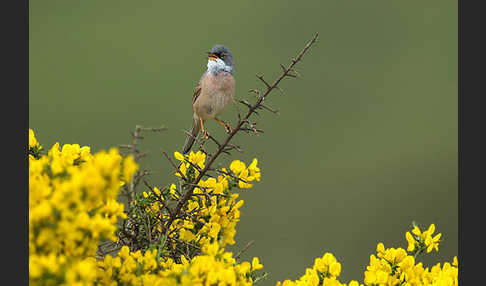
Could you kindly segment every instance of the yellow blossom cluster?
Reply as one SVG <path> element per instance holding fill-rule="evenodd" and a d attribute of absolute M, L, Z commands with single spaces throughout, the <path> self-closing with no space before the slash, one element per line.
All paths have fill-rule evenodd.
<path fill-rule="evenodd" d="M 283 283 L 279 281 L 276 285 L 279 286 L 304 286 L 311 285 L 315 286 L 319 285 L 330 286 L 346 286 L 346 284 L 342 283 L 337 279 L 341 272 L 341 264 L 337 260 L 333 254 L 326 252 L 323 256 L 315 259 L 314 264 L 312 268 L 307 268 L 304 275 L 300 277 L 297 281 L 285 280 Z M 359 286 L 358 281 L 352 281 L 347 285 L 352 286 Z"/>
<path fill-rule="evenodd" d="M 230 165 L 230 170 L 239 178 L 238 183 L 239 188 L 250 188 L 253 186 L 249 182 L 256 180 L 256 181 L 260 181 L 260 177 L 261 175 L 259 167 L 257 165 L 258 161 L 255 157 L 250 165 L 249 165 L 247 169 L 245 163 L 238 160 L 233 161 Z"/>
<path fill-rule="evenodd" d="M 262 277 L 260 271 L 263 267 L 257 256 L 250 262 L 237 263 L 232 253 L 224 250 L 226 245 L 235 243 L 234 238 L 236 232 L 235 227 L 240 218 L 240 209 L 245 201 L 237 199 L 239 195 L 230 192 L 231 186 L 242 186 L 237 183 L 238 178 L 244 178 L 249 181 L 260 180 L 260 172 L 256 159 L 247 167 L 242 161 L 234 161 L 230 167 L 230 172 L 223 168 L 220 176 L 200 180 L 194 188 L 193 192 L 194 196 L 189 199 L 183 209 L 183 213 L 190 213 L 192 217 L 178 218 L 173 221 L 168 231 L 168 237 L 163 237 L 161 242 L 156 243 L 144 251 L 131 252 L 128 247 L 124 246 L 115 258 L 108 255 L 102 261 L 98 262 L 99 269 L 98 276 L 103 285 L 111 285 L 115 281 L 121 284 L 134 285 L 252 285 L 254 281 Z M 178 190 L 175 183 L 166 188 L 153 187 L 150 191 L 146 191 L 135 201 L 137 206 L 146 213 L 158 233 L 151 232 L 153 236 L 161 235 L 163 230 L 163 223 L 169 219 L 169 215 L 163 208 L 172 201 L 178 201 L 181 197 L 182 190 Z M 179 171 L 176 176 L 193 179 L 199 175 L 199 170 L 204 169 L 206 157 L 202 152 L 191 152 L 185 156 L 175 151 L 174 157 L 181 162 Z M 177 252 L 177 248 L 182 246 L 183 251 L 188 247 L 198 249 L 197 254 L 191 257 Z M 246 184 L 241 188 L 251 188 L 252 184 Z M 163 255 L 162 252 L 169 253 L 173 255 Z"/>
<path fill-rule="evenodd" d="M 454 257 L 452 263 L 446 261 L 442 266 L 438 263 L 429 269 L 428 267 L 424 267 L 422 262 L 416 263 L 416 256 L 422 252 L 416 252 L 419 249 L 430 251 L 434 249 L 438 250 L 438 245 L 441 234 L 433 235 L 436 226 L 433 224 L 429 226 L 428 230 L 423 232 L 415 225 L 412 231 L 413 236 L 407 231 L 406 238 L 409 244 L 408 249 L 398 248 L 385 248 L 384 243 L 378 243 L 376 250 L 376 257 L 373 253 L 370 257 L 370 262 L 364 273 L 364 285 L 377 286 L 458 286 L 458 262 L 457 257 Z M 303 276 L 299 280 L 295 281 L 285 280 L 283 283 L 278 281 L 277 286 L 305 285 L 313 286 L 322 285 L 330 285 L 343 286 L 347 285 L 337 280 L 341 270 L 341 266 L 336 260 L 333 255 L 326 252 L 322 258 L 316 258 L 313 268 L 308 268 Z M 346 284 L 349 286 L 356 286 L 363 285 L 354 280 Z"/>
<path fill-rule="evenodd" d="M 230 179 L 234 180 L 239 188 L 243 189 L 252 187 L 251 181 L 260 181 L 261 175 L 260 169 L 257 165 L 258 161 L 255 157 L 247 168 L 245 163 L 239 160 L 234 160 L 230 165 L 231 174 L 224 167 L 222 171 L 225 175 L 224 179 Z M 196 177 L 200 174 L 198 169 L 203 169 L 205 166 L 206 154 L 205 154 L 198 150 L 195 154 L 192 150 L 188 155 L 185 156 L 178 152 L 174 153 L 175 158 L 181 162 L 179 168 L 175 175 L 179 177 L 182 175 L 191 179 Z"/>
<path fill-rule="evenodd" d="M 176 263 L 171 257 L 164 260 L 157 260 L 157 249 L 147 250 L 143 255 L 141 251 L 134 252 L 130 252 L 127 246 L 123 246 L 117 257 L 106 256 L 104 260 L 98 262 L 98 276 L 102 285 L 118 285 L 117 282 L 123 285 L 142 285 L 146 286 L 155 285 L 161 286 L 178 285 L 201 285 L 219 285 L 248 286 L 252 284 L 256 271 L 263 269 L 257 257 L 253 258 L 252 263 L 247 262 L 237 263 L 231 252 L 227 252 L 216 242 L 205 245 L 202 249 L 202 253 L 189 261 L 185 256 L 181 256 L 181 263 Z"/>
<path fill-rule="evenodd" d="M 116 201 L 121 183 L 129 181 L 138 168 L 131 157 L 123 158 L 116 149 L 91 154 L 89 146 L 81 147 L 77 144 L 64 144 L 61 149 L 58 142 L 45 155 L 29 153 L 29 282 L 33 285 L 44 283 L 48 285 L 72 285 L 77 282 L 81 285 L 92 285 L 95 279 L 96 262 L 94 258 L 99 241 L 105 239 L 115 240 L 116 220 L 125 217 L 124 206 Z M 37 151 L 41 150 L 32 130 L 29 129 L 29 150 L 33 147 L 38 147 Z"/>
<path fill-rule="evenodd" d="M 422 252 L 426 249 L 427 253 L 431 252 L 433 248 L 438 252 L 438 247 L 439 241 L 441 237 L 441 233 L 437 234 L 438 235 L 433 236 L 435 229 L 435 225 L 431 224 L 427 230 L 422 232 L 418 226 L 414 225 L 412 232 L 406 232 L 406 239 L 408 242 L 408 246 L 407 251 L 412 252 Z"/>
<path fill-rule="evenodd" d="M 33 130 L 31 129 L 29 129 L 29 140 L 28 147 L 29 149 L 40 145 L 35 136 L 35 134 Z"/>
<path fill-rule="evenodd" d="M 228 197 L 223 197 L 219 199 L 215 197 L 211 197 L 207 203 L 205 200 L 191 200 L 188 202 L 187 211 L 191 211 L 200 207 L 200 211 L 196 213 L 198 219 L 196 223 L 186 220 L 175 220 L 172 228 L 180 228 L 178 235 L 180 240 L 190 243 L 194 242 L 201 246 L 209 243 L 213 240 L 221 240 L 222 246 L 231 245 L 235 243 L 234 238 L 236 231 L 235 227 L 240 218 L 240 208 L 245 201 L 241 200 L 237 201 L 239 194 L 232 194 Z"/>
<path fill-rule="evenodd" d="M 223 247 L 229 244 L 235 244 L 234 237 L 236 233 L 235 227 L 240 218 L 240 208 L 244 202 L 243 200 L 236 201 L 239 195 L 228 191 L 234 183 L 240 188 L 251 188 L 252 184 L 247 183 L 255 180 L 259 181 L 261 176 L 260 170 L 257 165 L 257 159 L 254 159 L 247 169 L 245 163 L 235 159 L 230 165 L 231 174 L 224 167 L 222 170 L 223 174 L 215 178 L 211 177 L 205 180 L 200 180 L 193 192 L 196 195 L 188 201 L 185 211 L 191 213 L 195 210 L 200 210 L 195 213 L 200 223 L 195 224 L 187 221 L 180 220 L 173 224 L 173 227 L 180 227 L 179 239 L 188 242 L 195 242 L 199 245 L 203 246 L 214 240 L 221 241 Z M 196 165 L 203 169 L 206 157 L 205 154 L 199 151 L 195 153 L 191 151 L 186 157 L 176 151 L 174 155 L 181 163 L 181 167 L 180 171 L 185 175 L 187 170 L 192 169 L 192 165 Z M 209 195 L 202 199 L 197 195 Z"/>
<path fill-rule="evenodd" d="M 31 129 L 29 129 L 29 136 L 28 151 L 29 157 L 38 158 L 40 157 L 40 152 L 42 151 L 42 147 L 39 143 L 36 138 L 33 130 Z"/>
<path fill-rule="evenodd" d="M 382 242 L 377 245 L 377 256 L 373 255 L 370 256 L 370 263 L 366 268 L 364 281 L 365 285 L 407 285 L 411 286 L 428 285 L 458 285 L 458 268 L 457 257 L 453 257 L 453 263 L 445 262 L 442 268 L 439 263 L 431 268 L 424 267 L 422 262 L 416 263 L 415 257 L 411 255 L 403 248 L 385 248 Z"/>
<path fill-rule="evenodd" d="M 195 245 L 201 248 L 213 241 L 220 241 L 222 247 L 234 244 L 234 237 L 236 233 L 236 225 L 240 219 L 240 208 L 244 204 L 244 200 L 238 200 L 239 194 L 229 192 L 232 185 L 242 188 L 251 188 L 252 184 L 237 182 L 238 178 L 243 178 L 247 181 L 259 181 L 261 176 L 256 159 L 247 168 L 244 162 L 236 160 L 231 163 L 230 167 L 231 173 L 222 168 L 223 175 L 200 180 L 193 191 L 194 196 L 189 199 L 184 209 L 184 213 L 191 213 L 194 219 L 176 219 L 171 225 L 169 231 L 171 239 Z M 142 193 L 146 203 L 144 205 L 145 210 L 150 217 L 162 216 L 159 221 L 168 220 L 168 215 L 160 212 L 167 200 L 177 200 L 181 196 L 175 184 L 171 184 L 167 191 L 155 187 L 150 191 Z M 206 155 L 200 151 L 196 153 L 192 152 L 185 156 L 177 152 L 174 153 L 175 158 L 181 161 L 179 177 L 193 174 L 197 176 L 199 171 L 193 167 L 197 165 L 200 169 L 204 168 Z M 162 233 L 162 226 L 160 222 L 155 228 Z M 173 242 L 173 249 L 177 244 Z"/>
<path fill-rule="evenodd" d="M 192 151 L 186 156 L 185 156 L 178 152 L 174 152 L 175 158 L 181 162 L 179 168 L 179 172 L 176 172 L 175 176 L 181 177 L 181 173 L 184 177 L 188 177 L 192 179 L 199 175 L 199 170 L 203 169 L 205 166 L 204 164 L 206 159 L 206 155 L 199 150 L 196 154 Z M 198 168 L 194 168 L 195 165 Z"/>

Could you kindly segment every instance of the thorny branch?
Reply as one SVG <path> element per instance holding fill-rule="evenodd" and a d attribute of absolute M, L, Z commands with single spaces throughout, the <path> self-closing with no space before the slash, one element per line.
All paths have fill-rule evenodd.
<path fill-rule="evenodd" d="M 188 201 L 193 195 L 194 190 L 199 182 L 206 174 L 210 170 L 212 165 L 219 155 L 228 151 L 227 148 L 234 135 L 240 131 L 248 130 L 255 132 L 263 132 L 254 127 L 255 124 L 249 121 L 250 115 L 257 114 L 256 110 L 261 109 L 265 109 L 275 113 L 275 110 L 267 106 L 263 105 L 265 98 L 275 89 L 282 90 L 277 86 L 284 78 L 289 77 L 295 78 L 299 75 L 294 68 L 297 63 L 301 61 L 303 57 L 317 40 L 318 36 L 317 32 L 312 39 L 301 51 L 295 58 L 292 58 L 290 63 L 287 67 L 281 64 L 282 71 L 281 75 L 271 84 L 266 81 L 262 75 L 257 75 L 258 80 L 259 79 L 265 84 L 266 88 L 265 92 L 263 93 L 255 89 L 249 90 L 259 96 L 253 105 L 245 101 L 238 101 L 248 107 L 248 111 L 242 118 L 239 113 L 238 122 L 236 126 L 227 136 L 223 143 L 219 143 L 213 137 L 212 140 L 217 143 L 218 148 L 214 154 L 209 157 L 204 169 L 200 170 L 199 174 L 190 184 L 186 185 L 187 189 L 184 195 L 178 202 L 174 210 L 164 226 L 164 237 L 172 224 L 181 214 L 182 210 Z M 250 128 L 244 126 L 245 124 L 250 126 Z"/>

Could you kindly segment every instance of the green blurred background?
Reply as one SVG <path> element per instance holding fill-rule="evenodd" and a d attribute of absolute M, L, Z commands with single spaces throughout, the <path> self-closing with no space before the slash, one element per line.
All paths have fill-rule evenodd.
<path fill-rule="evenodd" d="M 258 157 L 263 179 L 253 190 L 240 192 L 244 201 L 242 219 L 237 228 L 236 245 L 230 248 L 236 252 L 252 239 L 256 242 L 242 255 L 245 260 L 257 255 L 271 276 L 262 285 L 274 285 L 277 280 L 299 278 L 323 252 L 332 252 L 342 264 L 341 281 L 363 280 L 363 272 L 379 241 L 390 247 L 407 246 L 404 234 L 414 220 L 426 227 L 432 222 L 444 236 L 439 251 L 423 258 L 429 264 L 452 259 L 458 252 L 457 93 L 457 1 L 276 1 L 86 1 L 30 1 L 29 46 L 29 124 L 42 144 L 49 147 L 57 141 L 91 146 L 93 152 L 129 142 L 129 133 L 137 124 L 169 127 L 167 132 L 146 135 L 140 148 L 151 152 L 141 166 L 156 172 L 149 180 L 158 186 L 174 181 L 169 164 L 160 154 L 161 149 L 171 152 L 181 149 L 185 136 L 181 130 L 190 128 L 192 91 L 206 65 L 205 53 L 215 44 L 226 44 L 236 58 L 237 98 L 252 100 L 249 89 L 263 87 L 254 74 L 258 73 L 273 81 L 280 71 L 279 63 L 287 64 L 316 32 L 320 33 L 319 40 L 298 66 L 301 78 L 285 80 L 281 85 L 286 94 L 272 93 L 266 102 L 280 110 L 279 116 L 263 112 L 258 120 L 265 133 L 260 136 L 237 135 L 234 142 L 244 147 L 246 153 L 233 156 L 249 163 L 253 157 Z M 224 135 L 223 128 L 213 121 L 206 127 L 221 139 Z M 235 122 L 235 109 L 228 109 L 223 118 Z M 226 164 L 230 158 L 226 157 L 220 163 Z"/>

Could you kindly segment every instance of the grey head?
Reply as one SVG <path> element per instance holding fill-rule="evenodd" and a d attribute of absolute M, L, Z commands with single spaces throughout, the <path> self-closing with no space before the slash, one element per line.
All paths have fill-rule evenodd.
<path fill-rule="evenodd" d="M 216 55 L 219 58 L 224 61 L 226 65 L 230 66 L 234 71 L 234 59 L 231 52 L 230 51 L 226 46 L 218 44 L 212 47 L 209 53 L 212 54 Z"/>

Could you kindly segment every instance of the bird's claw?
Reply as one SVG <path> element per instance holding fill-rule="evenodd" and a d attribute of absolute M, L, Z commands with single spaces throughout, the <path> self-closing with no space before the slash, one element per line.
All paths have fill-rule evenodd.
<path fill-rule="evenodd" d="M 224 124 L 224 127 L 227 134 L 228 132 L 228 134 L 232 132 L 233 132 L 234 129 L 228 124 Z"/>
<path fill-rule="evenodd" d="M 202 135 L 203 140 L 204 139 L 208 139 L 210 134 L 209 133 L 208 131 L 204 130 L 202 132 L 203 137 Z"/>

